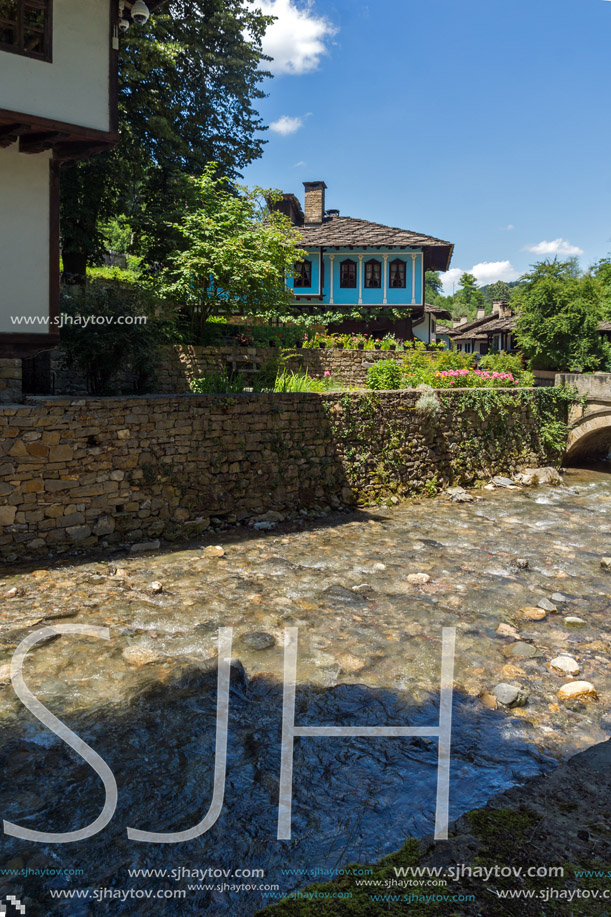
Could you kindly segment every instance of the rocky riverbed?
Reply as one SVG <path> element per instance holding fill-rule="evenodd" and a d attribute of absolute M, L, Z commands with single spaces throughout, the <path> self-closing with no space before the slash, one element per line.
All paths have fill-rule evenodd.
<path fill-rule="evenodd" d="M 610 733 L 611 659 L 611 572 L 603 563 L 611 552 L 611 476 L 604 472 L 568 471 L 562 485 L 481 491 L 471 504 L 443 497 L 281 525 L 269 530 L 217 534 L 214 542 L 162 554 L 119 555 L 100 561 L 72 559 L 50 568 L 3 572 L 0 593 L 4 598 L 0 629 L 0 719 L 3 729 L 3 818 L 42 830 L 70 830 L 96 817 L 104 799 L 97 776 L 21 707 L 10 685 L 8 666 L 17 643 L 35 628 L 54 623 L 92 624 L 110 628 L 110 641 L 64 635 L 34 647 L 23 669 L 29 688 L 110 762 L 119 784 L 119 805 L 111 826 L 85 844 L 72 848 L 68 860 L 85 864 L 84 879 L 42 880 L 29 889 L 31 913 L 89 914 L 88 909 L 53 910 L 48 888 L 135 883 L 120 872 L 129 866 L 201 862 L 260 865 L 283 892 L 308 882 L 281 870 L 372 858 L 396 848 L 404 836 L 427 834 L 434 812 L 436 741 L 429 739 L 302 739 L 296 745 L 293 840 L 275 841 L 285 628 L 299 628 L 297 721 L 310 724 L 437 725 L 442 627 L 456 627 L 456 646 L 451 815 L 455 817 L 526 777 L 545 772 L 574 752 L 606 739 Z M 215 661 L 220 627 L 233 627 L 234 670 L 225 810 L 216 826 L 199 840 L 168 848 L 127 842 L 125 825 L 163 832 L 187 828 L 201 819 L 209 804 L 214 757 Z M 168 909 L 164 913 L 251 914 L 266 901 L 263 891 L 235 894 L 201 890 L 190 893 L 190 911 Z M 31 867 L 66 860 L 66 851 L 4 837 L 1 865 L 15 861 Z M 117 902 L 108 913 L 153 913 L 139 904 L 123 910 Z"/>

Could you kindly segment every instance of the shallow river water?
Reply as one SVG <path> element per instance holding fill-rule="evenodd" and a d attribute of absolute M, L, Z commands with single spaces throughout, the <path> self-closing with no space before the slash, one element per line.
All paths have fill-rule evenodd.
<path fill-rule="evenodd" d="M 10 888 L 29 898 L 28 914 L 252 914 L 270 900 L 268 884 L 285 893 L 352 862 L 365 863 L 399 847 L 405 837 L 432 832 L 437 770 L 437 740 L 429 738 L 300 738 L 295 745 L 292 839 L 276 841 L 285 628 L 298 628 L 297 725 L 437 725 L 442 627 L 456 627 L 450 817 L 482 804 L 495 793 L 610 735 L 611 572 L 601 569 L 601 557 L 611 554 L 611 475 L 602 471 L 570 470 L 563 486 L 479 492 L 474 504 L 454 504 L 444 497 L 282 525 L 270 532 L 224 531 L 202 544 L 156 555 L 116 555 L 105 561 L 72 559 L 47 568 L 0 574 L 0 595 L 4 595 L 0 628 L 1 813 L 4 819 L 37 831 L 73 831 L 96 818 L 104 802 L 102 783 L 93 770 L 19 703 L 5 667 L 20 640 L 39 626 L 69 623 L 109 627 L 111 640 L 66 634 L 36 645 L 25 660 L 24 679 L 32 692 L 103 757 L 117 778 L 118 804 L 113 820 L 100 834 L 76 844 L 42 844 L 4 836 L 0 843 L 0 869 L 82 869 L 82 875 L 14 878 Z M 216 657 L 220 628 L 234 628 L 225 800 L 219 819 L 206 835 L 180 844 L 148 844 L 127 839 L 126 827 L 162 832 L 185 831 L 203 818 L 212 798 L 216 704 Z M 99 888 L 187 890 L 182 901 L 52 901 L 50 891 Z M 549 671 L 549 661 L 564 652 L 578 661 L 581 679 L 594 683 L 599 701 L 560 702 L 556 692 L 567 679 Z M 170 869 L 264 869 L 264 878 L 216 880 L 264 887 L 238 891 L 191 887 L 198 881 Z M 492 709 L 491 691 L 500 681 L 518 685 L 529 695 L 525 707 Z M 532 609 L 545 598 L 557 609 L 534 621 Z M 129 876 L 132 868 L 168 870 L 166 877 Z M 530 644 L 532 656 L 513 656 L 512 643 Z M 407 582 L 411 572 L 431 576 L 423 586 Z M 204 549 L 219 543 L 224 554 Z"/>

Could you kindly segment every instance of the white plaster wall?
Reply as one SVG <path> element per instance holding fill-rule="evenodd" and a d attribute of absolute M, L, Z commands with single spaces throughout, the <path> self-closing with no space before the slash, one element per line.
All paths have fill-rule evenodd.
<path fill-rule="evenodd" d="M 50 181 L 50 152 L 33 155 L 20 154 L 16 143 L 5 149 L 0 149 L 0 333 L 47 333 L 53 330 L 45 325 L 19 325 L 11 322 L 11 316 L 47 316 L 49 311 Z"/>
<path fill-rule="evenodd" d="M 422 322 L 413 326 L 413 332 L 415 337 L 428 344 L 432 341 L 430 327 L 431 315 L 430 313 L 426 313 Z"/>
<path fill-rule="evenodd" d="M 52 45 L 53 59 L 50 63 L 0 50 L 0 108 L 57 120 L 75 125 L 108 131 L 109 124 L 110 0 L 81 0 L 77 3 L 66 0 L 53 0 L 53 36 Z"/>

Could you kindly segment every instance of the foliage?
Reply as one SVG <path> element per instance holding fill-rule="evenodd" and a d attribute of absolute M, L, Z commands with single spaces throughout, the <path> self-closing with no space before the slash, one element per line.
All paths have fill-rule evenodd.
<path fill-rule="evenodd" d="M 515 293 L 514 302 L 518 309 L 517 338 L 531 368 L 570 371 L 596 370 L 604 364 L 605 351 L 598 329 L 600 318 L 600 287 L 591 275 L 580 276 L 575 261 L 560 262 L 555 259 L 538 263 L 524 279 L 524 283 Z"/>
<path fill-rule="evenodd" d="M 245 388 L 243 377 L 238 373 L 228 373 L 225 368 L 221 373 L 216 372 L 205 375 L 197 379 L 192 380 L 190 386 L 193 393 L 206 394 L 243 393 Z"/>
<path fill-rule="evenodd" d="M 500 300 L 504 302 L 509 302 L 511 298 L 511 287 L 506 281 L 498 281 L 494 282 L 481 289 L 485 302 L 490 304 L 496 300 Z"/>
<path fill-rule="evenodd" d="M 476 315 L 477 309 L 482 307 L 484 303 L 483 295 L 477 285 L 477 281 L 474 275 L 464 272 L 459 280 L 459 290 L 454 299 L 454 305 L 452 311 L 456 317 L 466 314 L 469 319 L 474 319 Z"/>
<path fill-rule="evenodd" d="M 405 380 L 401 365 L 397 362 L 393 360 L 382 360 L 369 367 L 367 374 L 367 388 L 374 390 L 391 390 L 401 388 Z"/>
<path fill-rule="evenodd" d="M 233 179 L 262 153 L 264 125 L 257 111 L 258 100 L 264 96 L 259 84 L 267 77 L 260 41 L 272 19 L 246 0 L 171 0 L 154 12 L 146 26 L 133 26 L 121 39 L 119 58 L 119 143 L 113 151 L 62 170 L 62 238 L 66 270 L 83 274 L 85 261 L 95 260 L 116 238 L 115 222 L 127 224 L 130 241 L 128 250 L 143 257 L 146 264 L 163 263 L 180 238 L 168 229 L 168 222 L 176 223 L 191 197 L 186 175 L 200 175 L 211 160 L 219 163 L 219 172 Z"/>
<path fill-rule="evenodd" d="M 430 418 L 434 417 L 441 412 L 441 405 L 431 386 L 426 385 L 422 385 L 417 388 L 422 391 L 422 394 L 416 403 L 416 410 Z"/>
<path fill-rule="evenodd" d="M 519 353 L 509 353 L 505 351 L 489 353 L 481 358 L 478 365 L 480 369 L 499 372 L 504 372 L 511 373 L 514 377 L 519 379 L 521 385 L 534 385 L 534 376 L 524 368 L 523 356 Z"/>
<path fill-rule="evenodd" d="M 200 177 L 192 180 L 196 204 L 173 227 L 183 240 L 183 246 L 170 257 L 170 266 L 163 272 L 155 285 L 164 295 L 184 303 L 190 317 L 192 327 L 199 335 L 205 323 L 212 315 L 275 315 L 287 313 L 295 297 L 284 282 L 296 260 L 305 256 L 298 247 L 300 235 L 285 215 L 268 207 L 267 201 L 275 199 L 279 193 L 259 188 L 231 187 L 227 179 L 215 177 L 215 164 L 210 164 Z"/>
<path fill-rule="evenodd" d="M 278 393 L 297 392 L 327 392 L 338 386 L 334 383 L 328 371 L 324 373 L 323 377 L 310 377 L 307 372 L 291 372 L 284 370 L 276 378 L 274 386 L 274 392 Z"/>
<path fill-rule="evenodd" d="M 145 392 L 150 385 L 157 326 L 154 304 L 145 292 L 137 288 L 126 289 L 116 285 L 92 285 L 85 289 L 69 287 L 62 292 L 61 311 L 65 318 L 60 334 L 67 366 L 83 373 L 88 391 L 95 395 L 110 394 L 117 374 L 128 366 L 135 375 L 136 387 L 139 392 Z"/>
<path fill-rule="evenodd" d="M 324 344 L 325 348 L 332 348 L 340 343 L 347 349 L 384 350 L 396 350 L 404 348 L 404 342 L 390 333 L 381 338 L 366 333 L 348 334 L 330 333 L 326 331 L 322 332 L 318 331 L 314 335 L 304 334 L 303 348 L 317 348 Z"/>

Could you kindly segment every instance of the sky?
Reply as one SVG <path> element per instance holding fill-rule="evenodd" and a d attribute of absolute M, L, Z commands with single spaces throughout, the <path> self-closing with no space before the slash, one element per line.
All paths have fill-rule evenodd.
<path fill-rule="evenodd" d="M 264 49 L 274 59 L 268 66 L 275 76 L 262 84 L 267 96 L 258 107 L 268 128 L 264 156 L 244 171 L 244 182 L 293 192 L 303 200 L 303 181 L 325 180 L 328 206 L 345 214 L 436 236 L 456 244 L 450 271 L 444 277 L 445 292 L 451 293 L 463 271 L 473 272 L 480 283 L 516 279 L 541 258 L 578 256 L 583 269 L 611 252 L 611 2 L 607 0 L 314 0 L 253 0 L 254 5 L 279 17 L 265 36 Z"/>

